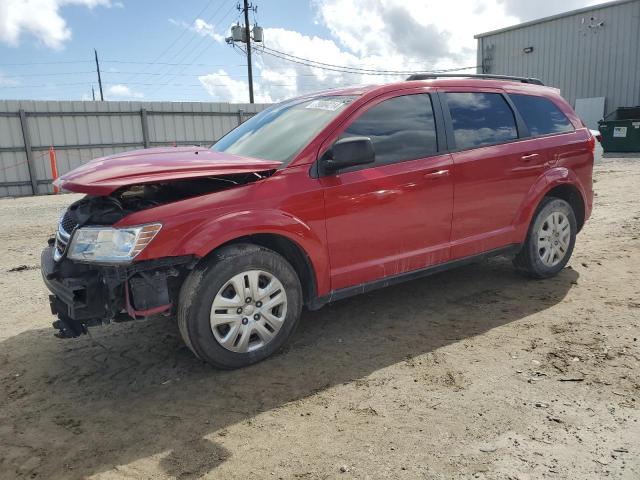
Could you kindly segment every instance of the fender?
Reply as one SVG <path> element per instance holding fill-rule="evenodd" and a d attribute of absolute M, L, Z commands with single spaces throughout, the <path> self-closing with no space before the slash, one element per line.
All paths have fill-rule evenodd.
<path fill-rule="evenodd" d="M 199 224 L 185 235 L 172 252 L 170 256 L 194 255 L 200 258 L 204 257 L 220 246 L 233 240 L 250 235 L 261 234 L 272 234 L 284 237 L 291 241 L 300 247 L 310 260 L 314 272 L 318 295 L 326 294 L 329 289 L 329 260 L 326 245 L 321 239 L 316 230 L 299 218 L 289 213 L 272 209 L 262 210 L 246 210 L 230 213 L 209 219 L 205 222 Z"/>
<path fill-rule="evenodd" d="M 536 181 L 532 186 L 520 207 L 514 221 L 516 240 L 520 243 L 524 242 L 529 226 L 536 209 L 543 198 L 554 188 L 561 185 L 569 185 L 575 187 L 580 192 L 586 209 L 588 205 L 587 196 L 583 186 L 575 172 L 565 167 L 558 166 L 545 171 Z M 585 219 L 589 213 L 585 212 Z"/>

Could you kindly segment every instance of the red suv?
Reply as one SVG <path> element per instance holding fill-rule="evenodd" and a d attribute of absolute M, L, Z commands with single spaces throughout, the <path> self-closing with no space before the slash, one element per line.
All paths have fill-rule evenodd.
<path fill-rule="evenodd" d="M 85 334 L 88 326 L 175 313 L 182 336 L 195 355 L 219 368 L 238 368 L 264 359 L 283 345 L 298 323 L 302 308 L 318 309 L 325 303 L 496 255 L 512 255 L 515 268 L 536 279 L 554 276 L 568 263 L 578 233 L 591 212 L 594 138 L 558 91 L 529 78 L 433 78 L 425 76 L 394 84 L 334 90 L 296 98 L 267 108 L 226 135 L 210 148 L 154 148 L 96 159 L 60 178 L 56 184 L 64 190 L 88 194 L 68 208 L 42 256 L 42 271 L 61 338 Z"/>

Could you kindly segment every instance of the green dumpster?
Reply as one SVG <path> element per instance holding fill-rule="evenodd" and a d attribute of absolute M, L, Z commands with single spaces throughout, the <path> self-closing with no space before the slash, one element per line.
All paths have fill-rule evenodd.
<path fill-rule="evenodd" d="M 597 123 L 602 136 L 602 144 L 604 152 L 640 152 L 640 106 L 635 107 L 621 107 Z"/>

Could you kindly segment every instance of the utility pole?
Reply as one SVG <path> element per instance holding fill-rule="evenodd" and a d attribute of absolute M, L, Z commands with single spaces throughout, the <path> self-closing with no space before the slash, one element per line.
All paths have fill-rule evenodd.
<path fill-rule="evenodd" d="M 239 22 L 235 25 L 231 27 L 231 36 L 225 38 L 226 43 L 235 47 L 235 43 L 246 43 L 247 66 L 248 74 L 249 97 L 250 103 L 254 103 L 253 79 L 252 66 L 252 61 L 251 40 L 255 43 L 260 43 L 264 41 L 264 32 L 262 27 L 256 24 L 251 28 L 249 22 L 249 11 L 257 12 L 257 6 L 255 6 L 247 0 L 243 0 L 243 4 L 238 3 L 237 6 L 238 11 L 244 14 L 244 27 L 240 26 Z"/>
<path fill-rule="evenodd" d="M 92 98 L 94 102 L 95 100 L 95 90 L 93 84 L 92 86 Z"/>
<path fill-rule="evenodd" d="M 98 81 L 101 101 L 104 101 L 103 90 L 102 86 L 100 70 L 98 56 L 97 51 L 98 50 L 94 49 L 95 59 L 97 71 Z"/>
<path fill-rule="evenodd" d="M 250 103 L 254 104 L 253 81 L 252 70 L 251 47 L 251 34 L 249 22 L 249 8 L 253 8 L 253 5 L 249 6 L 248 0 L 244 0 L 244 8 L 242 9 L 244 13 L 246 42 L 247 56 L 248 81 L 249 89 L 249 97 Z"/>

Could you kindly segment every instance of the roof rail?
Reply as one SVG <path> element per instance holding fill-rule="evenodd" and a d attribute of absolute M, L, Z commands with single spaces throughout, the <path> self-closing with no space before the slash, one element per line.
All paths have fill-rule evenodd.
<path fill-rule="evenodd" d="M 538 85 L 545 85 L 542 81 L 536 78 L 535 78 L 501 75 L 485 74 L 468 74 L 446 73 L 420 73 L 411 75 L 405 80 L 424 80 L 442 78 L 463 78 L 486 79 L 506 80 Z"/>

